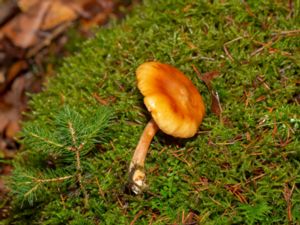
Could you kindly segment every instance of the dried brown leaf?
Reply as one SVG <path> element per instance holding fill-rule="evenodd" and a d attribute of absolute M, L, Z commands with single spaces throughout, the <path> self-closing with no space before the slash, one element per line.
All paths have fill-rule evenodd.
<path fill-rule="evenodd" d="M 218 93 L 216 91 L 212 91 L 211 93 L 212 99 L 211 110 L 215 115 L 220 116 L 221 116 L 222 110 L 219 97 Z"/>
<path fill-rule="evenodd" d="M 233 185 L 229 184 L 224 186 L 226 187 L 225 188 L 230 192 L 242 203 L 246 203 L 248 202 L 246 197 L 244 196 L 243 192 L 244 192 L 242 188 L 241 189 L 240 184 Z"/>
<path fill-rule="evenodd" d="M 211 89 L 212 89 L 211 85 L 211 81 L 215 78 L 219 76 L 221 74 L 217 71 L 209 71 L 211 72 L 204 73 L 200 78 L 206 85 L 207 86 Z"/>
<path fill-rule="evenodd" d="M 219 76 L 221 74 L 217 71 L 214 71 L 208 72 L 202 75 L 200 73 L 197 68 L 193 65 L 192 65 L 194 70 L 199 78 L 204 82 L 209 91 L 211 95 L 211 101 L 212 99 L 211 106 L 211 111 L 216 115 L 220 117 L 222 112 L 222 108 L 220 102 L 219 96 L 217 91 L 213 90 L 211 83 L 212 79 L 213 79 Z"/>
<path fill-rule="evenodd" d="M 18 3 L 19 8 L 24 12 L 28 11 L 31 8 L 36 5 L 41 1 L 39 0 L 19 0 Z"/>
<path fill-rule="evenodd" d="M 48 30 L 53 28 L 63 23 L 75 20 L 77 18 L 77 14 L 76 13 L 69 5 L 65 4 L 61 1 L 53 1 L 48 11 L 40 28 L 40 29 L 44 30 Z"/>
<path fill-rule="evenodd" d="M 25 85 L 25 78 L 26 77 L 22 76 L 16 79 L 12 85 L 11 90 L 5 94 L 5 95 L 0 98 L 0 132 L 8 135 L 11 137 L 17 132 L 19 128 L 17 124 L 21 118 L 21 114 L 20 111 L 24 110 L 25 104 L 23 100 L 23 96 Z M 9 131 L 6 131 L 8 127 Z"/>
<path fill-rule="evenodd" d="M 263 95 L 259 97 L 256 99 L 256 102 L 260 102 L 265 100 L 266 98 L 267 97 Z"/>
<path fill-rule="evenodd" d="M 36 5 L 31 8 L 26 12 L 22 13 L 15 17 L 8 23 L 4 26 L 2 30 L 3 34 L 13 42 L 13 44 L 21 48 L 28 48 L 36 44 L 39 39 L 37 33 L 42 23 L 46 13 L 51 3 L 51 0 L 43 0 Z"/>
<path fill-rule="evenodd" d="M 24 60 L 20 60 L 16 62 L 10 67 L 9 71 L 8 69 L 7 78 L 7 83 L 9 83 L 14 80 L 19 73 L 23 70 L 28 68 L 28 65 L 26 61 Z"/>
<path fill-rule="evenodd" d="M 8 138 L 13 139 L 20 130 L 19 120 L 21 118 L 19 118 L 16 120 L 11 121 L 7 124 L 5 132 L 5 137 Z"/>
<path fill-rule="evenodd" d="M 16 2 L 14 1 L 9 1 L 1 2 L 0 0 L 0 25 L 4 24 L 11 17 L 16 13 L 18 8 Z"/>
<path fill-rule="evenodd" d="M 16 107 L 20 107 L 23 105 L 22 100 L 23 100 L 22 98 L 24 95 L 25 84 L 26 80 L 25 76 L 19 76 L 19 77 L 15 79 L 11 87 L 11 90 L 6 93 L 3 97 L 4 101 L 9 104 Z"/>
<path fill-rule="evenodd" d="M 91 28 L 96 26 L 99 25 L 105 24 L 108 19 L 109 14 L 104 13 L 100 13 L 98 14 L 91 19 L 82 19 L 81 22 L 81 29 L 86 32 L 90 30 Z"/>

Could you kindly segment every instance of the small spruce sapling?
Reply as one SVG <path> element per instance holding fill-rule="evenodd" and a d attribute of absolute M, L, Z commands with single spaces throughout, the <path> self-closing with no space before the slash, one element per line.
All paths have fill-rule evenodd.
<path fill-rule="evenodd" d="M 49 121 L 42 123 L 31 123 L 24 128 L 23 133 L 24 138 L 22 142 L 27 149 L 15 160 L 15 169 L 12 176 L 11 185 L 12 194 L 21 202 L 28 201 L 30 205 L 40 201 L 47 196 L 55 196 L 59 197 L 58 192 L 76 187 L 78 192 L 83 199 L 84 206 L 88 208 L 88 193 L 85 187 L 85 170 L 83 167 L 82 162 L 89 152 L 94 148 L 96 143 L 106 141 L 109 135 L 107 131 L 111 118 L 111 110 L 106 107 L 101 107 L 92 112 L 80 113 L 66 105 L 62 110 L 54 115 Z"/>

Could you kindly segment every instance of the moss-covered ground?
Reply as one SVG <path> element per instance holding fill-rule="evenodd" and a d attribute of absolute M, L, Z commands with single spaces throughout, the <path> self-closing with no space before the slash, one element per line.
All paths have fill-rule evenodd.
<path fill-rule="evenodd" d="M 85 188 L 85 193 L 80 192 L 79 184 L 59 181 L 37 193 L 35 197 L 28 199 L 29 194 L 24 192 L 27 183 L 18 178 L 12 181 L 13 211 L 9 222 L 13 224 L 286 224 L 300 224 L 300 166 L 299 119 L 300 15 L 300 1 L 257 1 L 245 1 L 147 0 L 140 6 L 121 24 L 100 30 L 95 38 L 84 43 L 76 55 L 66 60 L 56 77 L 50 79 L 45 86 L 45 92 L 32 97 L 32 110 L 24 127 L 49 127 L 49 131 L 55 130 L 52 119 L 66 104 L 86 117 L 105 102 L 115 115 L 108 130 L 109 138 L 92 148 L 90 153 L 81 157 L 81 183 Z M 133 196 L 126 189 L 129 162 L 140 135 L 150 116 L 143 103 L 143 98 L 136 87 L 135 70 L 142 62 L 156 60 L 173 65 L 185 73 L 197 87 L 203 96 L 207 107 L 207 113 L 197 135 L 193 138 L 180 140 L 168 136 L 160 132 L 153 140 L 146 164 L 148 189 L 143 195 Z M 41 154 L 26 146 L 26 142 L 20 158 L 27 157 L 19 162 L 14 176 L 42 167 L 37 165 L 40 159 L 48 170 L 63 170 L 65 164 L 55 158 L 45 163 L 45 153 Z M 213 89 L 218 92 L 222 109 L 222 119 L 212 113 L 210 107 L 211 95 L 193 70 L 193 64 L 202 73 L 219 70 L 220 75 L 212 81 Z M 25 131 L 25 140 L 32 138 Z M 81 200 L 87 198 L 88 206 Z"/>

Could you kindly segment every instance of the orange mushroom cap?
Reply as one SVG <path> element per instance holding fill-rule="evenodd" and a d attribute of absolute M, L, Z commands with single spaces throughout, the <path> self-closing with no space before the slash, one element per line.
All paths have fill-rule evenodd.
<path fill-rule="evenodd" d="M 186 138 L 194 136 L 198 128 L 201 123 L 205 113 L 205 107 L 201 96 L 196 88 L 190 80 L 181 72 L 177 69 L 169 65 L 158 62 L 146 62 L 139 66 L 136 72 L 138 88 L 144 96 L 144 102 L 147 108 L 151 113 L 154 120 L 160 129 L 167 134 L 177 137 Z"/>

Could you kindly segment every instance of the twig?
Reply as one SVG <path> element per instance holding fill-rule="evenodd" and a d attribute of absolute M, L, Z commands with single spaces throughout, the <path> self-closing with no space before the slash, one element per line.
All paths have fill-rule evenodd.
<path fill-rule="evenodd" d="M 291 224 L 293 222 L 292 211 L 292 206 L 291 199 L 293 192 L 295 188 L 295 182 L 292 187 L 292 189 L 289 189 L 288 184 L 285 184 L 284 189 L 284 193 L 283 191 L 284 198 L 287 204 L 287 214 L 288 220 Z"/>
<path fill-rule="evenodd" d="M 215 204 L 219 206 L 224 207 L 220 202 L 209 196 L 209 197 Z"/>
<path fill-rule="evenodd" d="M 104 199 L 105 195 L 102 189 L 99 181 L 97 177 L 95 177 L 97 186 L 98 186 L 98 191 L 100 195 L 101 195 Z"/>
<path fill-rule="evenodd" d="M 288 0 L 288 3 L 289 13 L 287 17 L 288 19 L 292 17 L 294 13 L 294 5 L 292 0 Z"/>
<path fill-rule="evenodd" d="M 223 46 L 224 51 L 225 53 L 231 61 L 234 61 L 234 59 L 231 55 L 226 46 L 229 44 L 230 44 L 243 38 L 244 37 L 239 36 L 241 37 L 238 37 L 230 41 L 226 42 Z"/>
<path fill-rule="evenodd" d="M 179 157 L 183 155 L 179 155 L 175 153 L 172 153 L 173 156 L 180 161 L 187 164 L 190 168 L 191 166 L 191 164 L 184 158 Z"/>
<path fill-rule="evenodd" d="M 300 35 L 300 30 L 283 30 L 285 31 L 279 30 L 275 30 L 276 34 L 275 32 L 275 35 L 282 35 L 291 36 L 295 36 Z"/>
<path fill-rule="evenodd" d="M 244 0 L 242 1 L 245 6 L 245 8 L 248 14 L 252 17 L 256 17 L 254 13 L 252 12 L 251 8 L 248 3 Z"/>
<path fill-rule="evenodd" d="M 80 144 L 80 146 L 76 146 L 76 142 L 77 142 L 75 134 L 75 131 L 71 122 L 68 122 L 68 125 L 70 133 L 72 138 L 73 144 L 73 148 L 75 152 L 76 166 L 77 174 L 77 178 L 80 188 L 82 191 L 84 198 L 84 205 L 87 209 L 88 205 L 88 195 L 86 190 L 83 184 L 82 179 L 82 171 L 80 157 L 80 150 L 83 148 L 84 144 Z"/>
<path fill-rule="evenodd" d="M 202 76 L 200 72 L 194 64 L 192 64 L 192 67 L 196 74 L 197 74 L 198 78 L 200 78 L 202 80 L 201 78 Z"/>
<path fill-rule="evenodd" d="M 135 218 L 131 221 L 130 225 L 134 225 L 138 218 L 143 214 L 143 210 L 141 210 L 133 217 Z"/>
<path fill-rule="evenodd" d="M 249 184 L 249 183 L 257 180 L 265 176 L 267 174 L 262 173 L 264 174 L 261 174 L 257 176 L 246 181 L 245 184 Z"/>
<path fill-rule="evenodd" d="M 228 57 L 230 60 L 230 61 L 234 61 L 233 57 L 231 55 L 226 47 L 225 43 L 223 46 L 223 48 L 225 53 Z"/>
<path fill-rule="evenodd" d="M 280 40 L 280 36 L 276 35 L 277 36 L 274 36 L 271 40 L 266 43 L 261 43 L 263 46 L 257 49 L 250 54 L 251 57 L 257 54 L 262 51 L 266 48 L 267 48 L 271 47 L 274 43 Z"/>

